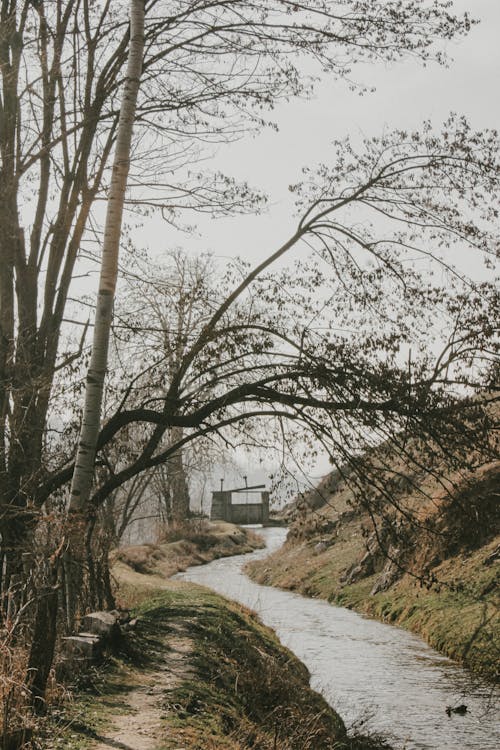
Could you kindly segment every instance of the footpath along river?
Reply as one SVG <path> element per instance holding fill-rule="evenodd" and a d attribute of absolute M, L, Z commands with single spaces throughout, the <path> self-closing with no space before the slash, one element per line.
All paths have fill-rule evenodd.
<path fill-rule="evenodd" d="M 255 610 L 265 624 L 273 628 L 282 642 L 304 662 L 310 671 L 312 687 L 322 693 L 331 706 L 340 714 L 348 727 L 359 728 L 365 733 L 378 732 L 390 740 L 396 750 L 498 750 L 500 746 L 500 693 L 432 649 L 418 637 L 402 629 L 371 620 L 345 608 L 333 606 L 326 602 L 254 583 L 241 570 L 248 561 L 261 558 L 282 545 L 286 535 L 286 528 L 259 529 L 268 547 L 251 554 L 217 560 L 207 565 L 191 568 L 175 577 L 204 585 Z M 446 716 L 446 706 L 462 704 L 468 705 L 467 714 Z"/>

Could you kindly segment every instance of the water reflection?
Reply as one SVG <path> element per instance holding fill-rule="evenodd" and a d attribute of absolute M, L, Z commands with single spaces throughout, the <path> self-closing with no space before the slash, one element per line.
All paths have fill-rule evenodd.
<path fill-rule="evenodd" d="M 381 732 L 390 738 L 397 750 L 493 750 L 500 748 L 500 713 L 498 709 L 498 690 L 495 695 L 490 686 L 472 679 L 467 672 L 429 647 L 418 637 L 406 631 L 367 619 L 349 610 L 295 594 L 255 584 L 242 572 L 242 567 L 248 560 L 261 558 L 283 544 L 286 529 L 272 528 L 261 530 L 268 548 L 248 555 L 222 559 L 204 566 L 192 568 L 176 577 L 205 585 L 255 610 L 266 624 L 275 629 L 279 637 L 307 666 L 311 673 L 311 683 L 341 715 L 348 726 L 362 726 L 363 730 Z M 447 716 L 445 712 L 446 705 L 468 704 L 468 714 Z"/>

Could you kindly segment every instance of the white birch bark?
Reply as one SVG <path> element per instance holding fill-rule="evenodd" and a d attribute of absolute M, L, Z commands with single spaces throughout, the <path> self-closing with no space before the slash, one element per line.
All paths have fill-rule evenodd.
<path fill-rule="evenodd" d="M 91 359 L 86 381 L 85 401 L 69 504 L 69 515 L 74 518 L 83 517 L 88 504 L 94 475 L 94 467 L 97 441 L 100 428 L 102 400 L 117 278 L 123 208 L 129 170 L 131 144 L 143 59 L 144 37 L 144 0 L 130 0 L 130 37 L 128 63 L 119 118 L 110 189 L 108 198 L 98 295 L 96 305 L 95 323 Z"/>

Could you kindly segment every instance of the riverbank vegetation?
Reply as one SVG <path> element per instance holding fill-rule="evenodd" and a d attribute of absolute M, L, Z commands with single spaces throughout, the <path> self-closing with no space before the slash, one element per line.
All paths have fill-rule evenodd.
<path fill-rule="evenodd" d="M 500 650 L 499 581 L 500 577 L 500 514 L 498 495 L 500 464 L 492 461 L 466 473 L 448 474 L 446 482 L 422 468 L 419 478 L 400 475 L 398 462 L 393 455 L 392 474 L 386 473 L 386 483 L 397 478 L 398 488 L 392 487 L 391 499 L 377 504 L 356 502 L 347 476 L 342 478 L 338 472 L 326 477 L 318 487 L 290 510 L 291 523 L 286 546 L 266 559 L 248 564 L 247 571 L 258 582 L 282 587 L 348 607 L 390 623 L 408 628 L 424 637 L 431 646 L 484 676 L 497 681 Z"/>
<path fill-rule="evenodd" d="M 121 603 L 136 602 L 134 617 L 139 618 L 136 628 L 125 636 L 117 652 L 101 668 L 81 677 L 80 686 L 73 694 L 71 702 L 64 704 L 44 725 L 46 748 L 66 747 L 70 750 L 93 750 L 120 744 L 158 750 L 173 750 L 181 747 L 187 750 L 299 750 L 381 750 L 389 746 L 377 738 L 348 737 L 341 719 L 319 694 L 310 689 L 307 669 L 250 611 L 198 586 L 165 581 L 161 590 L 143 574 L 134 574 L 123 584 Z"/>
<path fill-rule="evenodd" d="M 165 528 L 157 544 L 149 544 L 122 546 L 112 552 L 110 562 L 114 577 L 120 578 L 119 570 L 124 567 L 140 573 L 168 578 L 190 566 L 207 563 L 217 558 L 248 553 L 265 546 L 260 537 L 249 529 L 239 527 L 233 524 L 224 522 L 210 522 L 204 519 L 193 519 L 178 526 Z"/>

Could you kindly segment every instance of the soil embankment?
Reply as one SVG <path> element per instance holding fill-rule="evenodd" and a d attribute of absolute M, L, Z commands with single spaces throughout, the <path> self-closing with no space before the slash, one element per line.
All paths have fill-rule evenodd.
<path fill-rule="evenodd" d="M 247 572 L 256 582 L 276 586 L 326 600 L 410 629 L 424 637 L 430 645 L 490 679 L 497 679 L 500 650 L 499 588 L 500 568 L 500 525 L 498 495 L 500 483 L 500 464 L 491 464 L 469 476 L 452 501 L 427 477 L 420 487 L 419 497 L 425 494 L 429 499 L 425 506 L 403 487 L 397 497 L 398 507 L 404 508 L 406 517 L 412 512 L 413 524 L 406 523 L 402 515 L 382 513 L 378 517 L 355 505 L 348 485 L 337 476 L 327 477 L 312 498 L 294 511 L 286 545 L 272 556 L 248 565 Z"/>
<path fill-rule="evenodd" d="M 232 523 L 201 521 L 184 525 L 169 532 L 165 539 L 155 544 L 146 544 L 120 547 L 112 553 L 111 562 L 114 574 L 118 580 L 126 578 L 130 570 L 153 577 L 168 578 L 192 565 L 204 564 L 218 558 L 251 552 L 264 546 L 263 540 L 249 529 L 240 528 Z"/>
<path fill-rule="evenodd" d="M 160 560 L 156 561 L 157 549 L 145 555 L 149 561 L 154 556 L 151 573 L 139 572 L 136 566 L 125 563 L 121 552 L 113 570 L 120 582 L 119 605 L 132 606 L 139 621 L 134 630 L 126 633 L 118 651 L 103 667 L 87 677 L 75 694 L 75 699 L 59 713 L 54 738 L 45 744 L 46 750 L 63 746 L 69 750 L 105 750 L 118 747 L 147 750 L 298 750 L 382 750 L 384 743 L 375 739 L 347 737 L 343 722 L 320 695 L 310 689 L 308 669 L 250 611 L 203 588 L 166 579 L 161 572 L 173 564 L 164 549 Z"/>
<path fill-rule="evenodd" d="M 156 592 L 141 604 L 138 610 L 140 622 L 133 636 L 128 636 L 121 653 L 99 677 L 98 681 L 81 693 L 64 717 L 67 727 L 63 737 L 68 750 L 105 750 L 114 746 L 138 750 L 244 750 L 248 748 L 273 749 L 330 750 L 338 749 L 363 750 L 381 748 L 382 744 L 373 740 L 347 739 L 342 721 L 321 697 L 310 689 L 308 670 L 250 612 L 199 587 L 173 584 L 167 589 Z"/>

